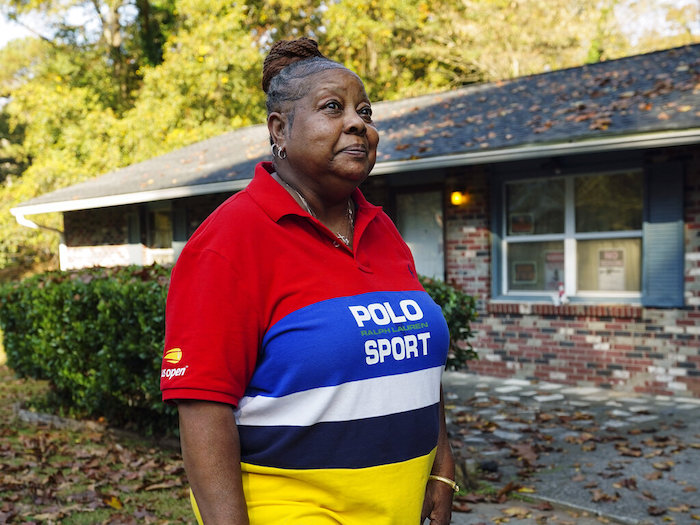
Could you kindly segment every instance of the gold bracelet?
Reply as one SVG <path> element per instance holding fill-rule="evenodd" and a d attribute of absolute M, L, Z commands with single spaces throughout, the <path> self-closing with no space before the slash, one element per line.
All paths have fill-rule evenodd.
<path fill-rule="evenodd" d="M 452 488 L 454 492 L 458 492 L 459 488 L 458 484 L 454 481 L 448 478 L 441 476 L 430 474 L 429 477 L 430 480 L 434 480 L 442 482 L 448 485 Z"/>

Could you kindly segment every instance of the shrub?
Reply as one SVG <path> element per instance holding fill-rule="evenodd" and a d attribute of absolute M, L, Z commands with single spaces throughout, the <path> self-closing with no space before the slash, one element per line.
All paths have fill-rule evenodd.
<path fill-rule="evenodd" d="M 471 323 L 477 319 L 476 302 L 474 298 L 453 286 L 440 280 L 433 279 L 426 277 L 419 278 L 423 286 L 436 303 L 440 305 L 448 325 L 450 337 L 450 349 L 446 365 L 447 368 L 456 369 L 464 368 L 468 360 L 478 359 L 478 355 L 474 350 L 469 340 L 472 336 Z"/>
<path fill-rule="evenodd" d="M 44 401 L 64 414 L 76 417 L 104 418 L 111 424 L 148 433 L 163 433 L 175 429 L 175 409 L 162 403 L 159 388 L 159 380 L 164 334 L 164 318 L 169 270 L 161 267 L 129 267 L 117 269 L 93 269 L 76 272 L 52 272 L 0 287 L 0 326 L 4 332 L 4 343 L 8 364 L 19 376 L 48 380 L 51 387 L 50 397 Z"/>
<path fill-rule="evenodd" d="M 176 409 L 161 402 L 159 383 L 164 334 L 165 303 L 170 270 L 161 266 L 111 269 L 99 268 L 70 272 L 51 272 L 0 287 L 0 328 L 4 333 L 4 345 L 8 364 L 19 376 L 47 380 L 51 388 L 49 397 L 43 401 L 47 408 L 72 417 L 106 419 L 109 424 L 149 434 L 164 434 L 176 431 Z M 422 283 L 430 295 L 442 308 L 448 324 L 451 340 L 447 366 L 454 369 L 462 367 L 477 356 L 468 340 L 471 335 L 470 323 L 477 318 L 474 298 L 441 281 L 422 278 Z"/>

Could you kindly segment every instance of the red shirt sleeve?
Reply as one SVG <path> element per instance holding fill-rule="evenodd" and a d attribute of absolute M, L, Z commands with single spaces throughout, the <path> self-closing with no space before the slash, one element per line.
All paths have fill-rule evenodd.
<path fill-rule="evenodd" d="M 238 274 L 229 260 L 215 251 L 205 248 L 185 247 L 172 273 L 166 308 L 165 346 L 160 382 L 164 400 L 191 399 L 214 401 L 237 405 L 253 373 L 262 336 L 257 306 L 251 299 L 245 288 L 245 279 Z"/>

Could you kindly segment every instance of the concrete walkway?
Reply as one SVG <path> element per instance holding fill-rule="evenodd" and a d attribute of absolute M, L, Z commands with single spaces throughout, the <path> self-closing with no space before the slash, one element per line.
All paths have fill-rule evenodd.
<path fill-rule="evenodd" d="M 455 455 L 472 479 L 489 483 L 497 490 L 511 483 L 511 487 L 521 487 L 521 492 L 511 492 L 508 500 L 501 503 L 464 501 L 458 503 L 472 509 L 467 513 L 454 512 L 452 523 L 460 525 L 486 523 L 581 524 L 606 523 L 700 525 L 700 399 L 630 394 L 595 388 L 579 388 L 550 383 L 490 378 L 459 372 L 446 372 L 443 380 L 449 429 Z"/>

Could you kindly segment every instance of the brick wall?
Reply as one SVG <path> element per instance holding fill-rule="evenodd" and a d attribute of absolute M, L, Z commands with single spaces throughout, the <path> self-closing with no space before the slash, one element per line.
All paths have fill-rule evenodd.
<path fill-rule="evenodd" d="M 627 306 L 575 305 L 558 306 L 541 304 L 489 302 L 490 288 L 489 200 L 487 178 L 476 169 L 448 181 L 447 192 L 457 189 L 469 191 L 471 201 L 464 207 L 446 207 L 447 278 L 479 299 L 480 318 L 474 326 L 475 336 L 472 342 L 481 359 L 469 364 L 469 370 L 484 375 L 525 378 L 584 386 L 594 386 L 655 394 L 700 397 L 700 155 L 696 150 L 687 164 L 685 191 L 685 309 L 654 309 Z"/>
<path fill-rule="evenodd" d="M 119 245 L 127 243 L 128 229 L 127 213 L 137 211 L 134 206 L 121 206 L 117 207 L 103 208 L 65 212 L 63 216 L 65 237 L 64 241 L 67 246 L 72 247 L 103 245 Z"/>

